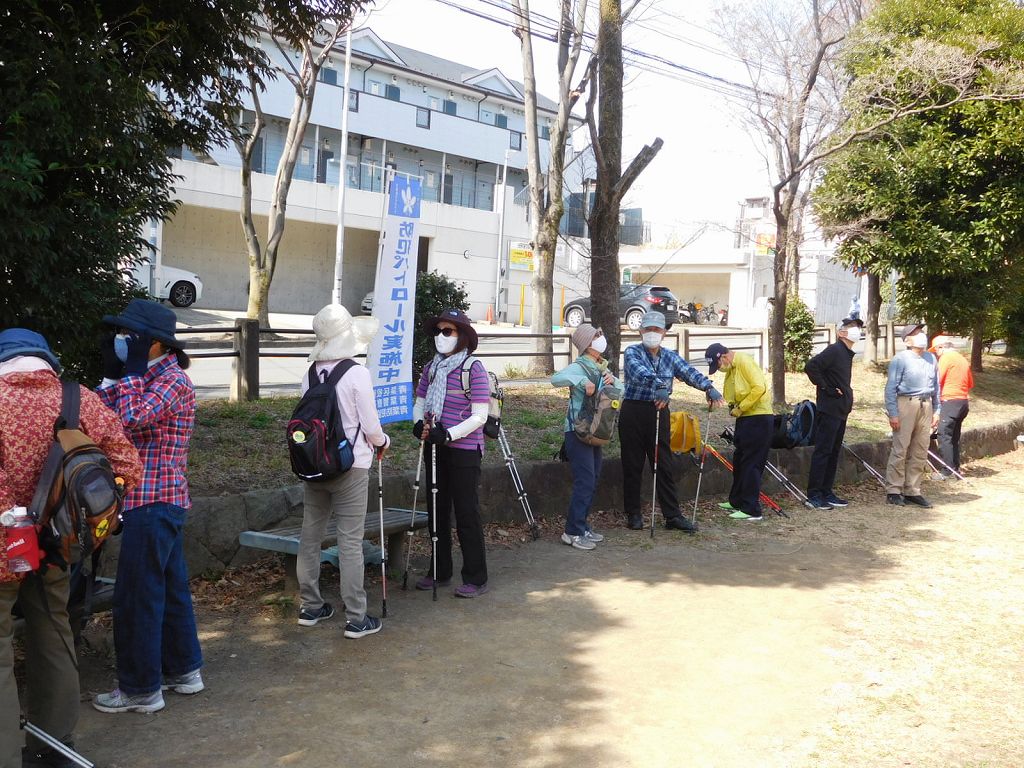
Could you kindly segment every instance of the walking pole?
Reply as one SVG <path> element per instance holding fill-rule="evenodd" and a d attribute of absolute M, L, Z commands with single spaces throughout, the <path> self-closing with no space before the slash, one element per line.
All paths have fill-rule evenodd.
<path fill-rule="evenodd" d="M 655 533 L 656 497 L 659 450 L 660 430 L 660 409 L 655 408 L 656 423 L 654 453 L 653 468 L 651 523 L 650 535 L 653 540 Z"/>
<path fill-rule="evenodd" d="M 379 508 L 379 517 L 381 544 L 382 555 L 381 560 L 382 586 L 382 618 L 387 617 L 387 575 L 386 571 L 387 559 L 387 547 L 384 530 L 384 516 L 383 483 L 382 467 L 383 451 L 379 450 L 377 454 L 378 466 L 378 486 Z"/>
<path fill-rule="evenodd" d="M 773 478 L 799 502 L 806 505 L 808 501 L 806 494 L 798 487 L 782 472 L 780 468 L 769 461 L 766 461 L 765 468 Z M 731 428 L 727 427 L 721 437 L 731 444 L 734 444 L 734 434 Z"/>
<path fill-rule="evenodd" d="M 20 718 L 20 727 L 27 732 L 81 768 L 95 768 L 95 764 L 60 741 L 38 727 L 30 723 L 22 716 Z"/>
<path fill-rule="evenodd" d="M 403 575 L 402 586 L 403 591 L 407 589 L 408 577 L 410 568 L 411 560 L 412 538 L 414 534 L 414 528 L 418 495 L 420 487 L 420 480 L 423 461 L 423 441 L 420 439 L 417 457 L 417 463 L 414 484 L 414 495 L 408 532 L 406 532 L 407 538 L 405 567 Z"/>
<path fill-rule="evenodd" d="M 431 449 L 431 454 L 432 464 L 431 468 L 432 530 L 431 542 L 432 542 L 431 552 L 432 562 L 432 597 L 433 601 L 437 601 L 437 543 L 438 539 L 437 532 L 437 445 L 432 442 Z"/>
<path fill-rule="evenodd" d="M 761 490 L 759 494 L 759 501 L 772 510 L 779 516 L 789 518 L 789 515 L 781 507 L 781 506 Z M 727 468 L 732 473 L 734 469 L 733 465 L 712 446 L 707 445 L 708 452 Z"/>
<path fill-rule="evenodd" d="M 503 455 L 506 466 L 509 471 L 528 524 L 530 528 L 532 540 L 539 540 L 540 530 L 529 503 L 526 490 L 516 465 L 514 457 L 503 426 L 499 426 L 499 434 L 498 439 Z"/>
<path fill-rule="evenodd" d="M 702 446 L 701 449 L 701 459 L 699 469 L 698 480 L 691 519 L 691 523 L 695 523 L 696 514 L 701 487 L 703 474 L 707 452 L 707 438 L 710 433 L 710 423 L 712 408 L 713 407 L 709 402 L 706 426 L 705 430 L 701 437 Z"/>
<path fill-rule="evenodd" d="M 965 480 L 965 477 L 959 472 L 946 463 L 933 451 L 929 450 L 928 455 L 930 458 L 937 462 L 960 480 Z M 935 471 L 934 465 L 931 470 Z"/>
<path fill-rule="evenodd" d="M 842 444 L 845 449 L 858 460 L 869 473 L 881 484 L 883 488 L 886 487 L 884 476 L 874 468 L 864 459 L 855 452 L 844 442 Z"/>

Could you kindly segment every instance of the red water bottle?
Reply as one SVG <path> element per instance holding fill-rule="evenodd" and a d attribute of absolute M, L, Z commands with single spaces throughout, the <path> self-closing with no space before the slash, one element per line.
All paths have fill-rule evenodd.
<path fill-rule="evenodd" d="M 40 555 L 37 532 L 33 521 L 24 507 L 14 507 L 0 515 L 0 522 L 6 529 L 7 542 L 6 549 L 6 557 L 9 571 L 16 573 L 29 572 L 39 569 Z"/>

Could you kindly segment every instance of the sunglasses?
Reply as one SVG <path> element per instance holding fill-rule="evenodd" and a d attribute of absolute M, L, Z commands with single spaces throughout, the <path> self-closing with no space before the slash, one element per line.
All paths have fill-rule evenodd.
<path fill-rule="evenodd" d="M 439 328 L 435 330 L 434 336 L 441 335 L 448 337 L 452 336 L 453 334 L 457 335 L 458 331 L 454 328 Z"/>

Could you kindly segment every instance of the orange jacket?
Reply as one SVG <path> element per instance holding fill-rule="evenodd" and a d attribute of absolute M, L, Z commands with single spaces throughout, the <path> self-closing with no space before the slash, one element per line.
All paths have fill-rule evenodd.
<path fill-rule="evenodd" d="M 938 378 L 942 401 L 968 399 L 970 390 L 974 387 L 974 378 L 968 362 L 960 353 L 952 349 L 946 349 L 938 360 Z"/>

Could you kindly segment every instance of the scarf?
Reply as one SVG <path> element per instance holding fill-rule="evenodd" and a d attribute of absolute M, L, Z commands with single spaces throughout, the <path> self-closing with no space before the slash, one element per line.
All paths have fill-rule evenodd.
<path fill-rule="evenodd" d="M 438 353 L 430 365 L 429 382 L 425 400 L 425 414 L 434 417 L 434 423 L 440 423 L 447 391 L 447 383 L 448 377 L 451 372 L 460 368 L 469 354 L 468 350 L 464 349 L 447 357 Z"/>

